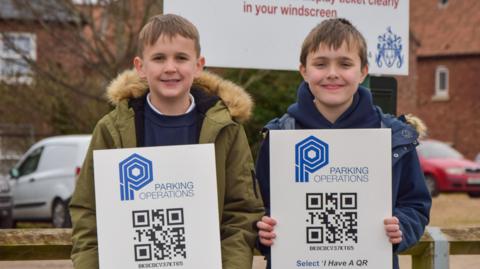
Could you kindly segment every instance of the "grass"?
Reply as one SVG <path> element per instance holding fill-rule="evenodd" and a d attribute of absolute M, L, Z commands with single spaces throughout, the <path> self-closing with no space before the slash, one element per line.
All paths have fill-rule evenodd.
<path fill-rule="evenodd" d="M 441 194 L 437 197 L 433 198 L 430 222 L 430 226 L 444 227 L 448 228 L 461 227 L 480 226 L 480 213 L 480 198 L 470 198 L 467 194 L 457 193 L 453 193 L 451 194 Z"/>
<path fill-rule="evenodd" d="M 431 213 L 430 226 L 444 227 L 448 228 L 461 227 L 480 226 L 480 214 L 476 212 L 480 212 L 480 198 L 470 198 L 467 194 L 459 193 L 452 193 L 450 194 L 441 194 L 437 197 L 433 198 Z M 18 228 L 52 228 L 51 224 L 46 222 L 41 223 L 27 222 L 19 222 L 17 225 Z"/>

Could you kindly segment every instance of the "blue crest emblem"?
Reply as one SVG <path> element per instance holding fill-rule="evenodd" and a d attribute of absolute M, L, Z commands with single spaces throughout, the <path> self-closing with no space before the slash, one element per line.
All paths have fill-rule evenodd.
<path fill-rule="evenodd" d="M 121 200 L 134 200 L 134 191 L 138 191 L 149 183 L 153 181 L 152 165 L 151 161 L 135 153 L 130 156 L 124 160 L 119 163 L 120 181 L 120 186 Z"/>
<path fill-rule="evenodd" d="M 404 57 L 402 54 L 402 38 L 396 35 L 392 32 L 391 27 L 387 27 L 387 32 L 382 35 L 378 36 L 378 43 L 377 45 L 378 53 L 376 54 L 375 61 L 378 67 L 382 67 L 384 64 L 391 69 L 396 63 L 396 67 L 399 68 L 403 66 L 404 62 Z"/>
<path fill-rule="evenodd" d="M 295 145 L 295 172 L 296 182 L 309 182 L 309 174 L 315 172 L 329 163 L 328 144 L 313 136 L 310 136 Z"/>

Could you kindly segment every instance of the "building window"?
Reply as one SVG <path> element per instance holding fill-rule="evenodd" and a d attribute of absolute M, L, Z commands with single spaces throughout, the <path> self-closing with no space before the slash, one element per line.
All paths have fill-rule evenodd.
<path fill-rule="evenodd" d="M 31 68 L 29 62 L 27 61 L 36 59 L 36 35 L 29 33 L 14 33 L 11 32 L 7 33 L 0 33 L 0 80 L 10 83 L 31 83 Z"/>
<path fill-rule="evenodd" d="M 435 77 L 435 90 L 434 99 L 439 100 L 448 100 L 449 96 L 449 73 L 448 69 L 444 66 L 439 66 L 436 68 Z"/>
<path fill-rule="evenodd" d="M 448 3 L 448 0 L 438 0 L 438 6 L 441 8 L 446 7 Z"/>

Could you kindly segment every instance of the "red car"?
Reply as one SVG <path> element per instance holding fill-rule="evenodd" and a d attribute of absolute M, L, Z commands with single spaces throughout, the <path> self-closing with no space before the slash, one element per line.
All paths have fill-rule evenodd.
<path fill-rule="evenodd" d="M 441 192 L 467 192 L 470 197 L 480 197 L 480 164 L 464 158 L 462 154 L 447 144 L 436 140 L 423 140 L 417 148 L 422 169 L 424 173 L 427 186 L 432 196 L 436 196 Z"/>

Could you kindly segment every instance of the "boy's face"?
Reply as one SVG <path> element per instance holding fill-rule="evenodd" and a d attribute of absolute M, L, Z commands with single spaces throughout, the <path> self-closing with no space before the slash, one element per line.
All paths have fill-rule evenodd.
<path fill-rule="evenodd" d="M 164 36 L 160 36 L 154 45 L 149 46 L 145 46 L 142 57 L 135 57 L 134 64 L 140 77 L 146 79 L 150 88 L 152 103 L 159 104 L 167 102 L 170 104 L 189 102 L 189 92 L 193 82 L 194 78 L 198 77 L 202 70 L 205 62 L 204 58 L 197 55 L 195 48 L 194 41 L 179 35 L 169 38 Z"/>
<path fill-rule="evenodd" d="M 340 48 L 336 50 L 321 44 L 317 51 L 308 54 L 306 60 L 306 66 L 300 65 L 300 72 L 305 80 L 308 84 L 315 98 L 315 104 L 317 108 L 321 113 L 332 114 L 340 114 L 347 110 L 353 101 L 353 97 L 359 85 L 364 79 L 368 73 L 368 66 L 361 68 L 361 61 L 356 46 L 351 46 L 350 51 L 344 41 Z"/>

